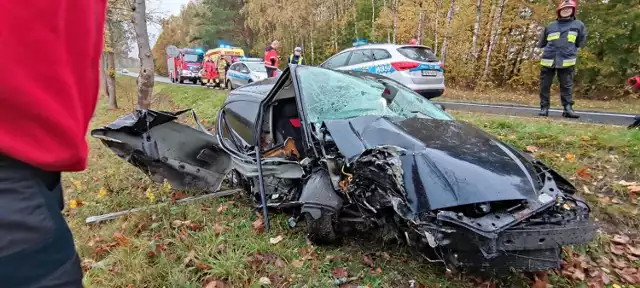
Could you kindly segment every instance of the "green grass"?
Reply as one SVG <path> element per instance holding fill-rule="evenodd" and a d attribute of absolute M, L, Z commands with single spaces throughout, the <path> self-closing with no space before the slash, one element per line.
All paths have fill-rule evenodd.
<path fill-rule="evenodd" d="M 448 279 L 440 266 L 422 260 L 411 249 L 394 246 L 384 247 L 365 241 L 352 241 L 340 246 L 312 246 L 307 243 L 301 228 L 288 228 L 285 215 L 273 217 L 271 233 L 257 233 L 251 225 L 257 218 L 250 202 L 240 195 L 230 198 L 209 200 L 185 205 L 169 205 L 98 224 L 88 225 L 83 222 L 86 217 L 157 203 L 170 202 L 176 192 L 164 185 L 152 183 L 146 176 L 116 156 L 96 139 L 89 137 L 90 153 L 89 168 L 83 172 L 63 175 L 67 200 L 81 200 L 84 205 L 73 209 L 67 208 L 68 219 L 75 236 L 77 248 L 86 267 L 93 265 L 85 274 L 86 287 L 165 287 L 202 287 L 205 282 L 216 279 L 223 280 L 233 287 L 259 287 L 260 277 L 269 277 L 273 287 L 334 287 L 332 270 L 343 267 L 354 279 L 351 283 L 373 287 L 408 287 L 411 279 L 428 287 L 478 287 L 471 279 Z M 587 165 L 594 176 L 604 175 L 598 182 L 619 197 L 612 184 L 616 179 L 637 180 L 639 164 L 640 134 L 617 128 L 465 113 L 454 113 L 457 117 L 475 124 L 519 148 L 532 144 L 540 148 L 537 155 L 569 177 L 575 176 L 576 169 Z M 196 86 L 175 86 L 157 83 L 153 100 L 154 110 L 177 110 L 181 108 L 194 108 L 206 123 L 213 123 L 217 110 L 225 96 L 223 92 Z M 118 98 L 121 109 L 108 110 L 104 100 L 100 102 L 90 128 L 100 127 L 131 111 L 135 102 L 135 78 L 118 77 Z M 615 212 L 624 220 L 623 228 L 637 230 L 638 226 L 628 212 Z M 551 277 L 554 287 L 572 287 L 576 284 L 559 277 Z M 593 202 L 599 215 L 606 215 L 606 205 L 599 205 L 597 199 Z M 576 155 L 575 162 L 562 160 L 567 151 Z M 516 277 L 514 287 L 528 287 L 526 281 Z M 365 255 L 373 260 L 374 267 L 370 268 L 362 261 Z M 281 235 L 284 239 L 276 244 L 270 244 L 269 239 Z M 602 244 L 598 241 L 585 249 L 597 251 Z M 577 180 L 578 185 L 594 186 L 593 181 Z M 191 222 L 178 227 L 176 220 Z M 582 141 L 581 136 L 590 136 L 590 141 Z M 190 252 L 196 259 L 189 259 Z"/>

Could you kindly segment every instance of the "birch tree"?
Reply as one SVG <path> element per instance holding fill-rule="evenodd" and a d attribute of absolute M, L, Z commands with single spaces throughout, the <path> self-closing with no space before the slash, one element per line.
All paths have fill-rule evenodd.
<path fill-rule="evenodd" d="M 447 25 L 445 35 L 445 37 L 443 41 L 441 55 L 441 60 L 443 64 L 446 62 L 446 55 L 447 43 L 450 37 L 451 31 L 451 23 L 453 19 L 455 6 L 455 0 L 450 0 L 450 7 L 447 16 Z"/>
<path fill-rule="evenodd" d="M 139 109 L 149 109 L 151 105 L 151 97 L 154 84 L 155 69 L 154 68 L 154 62 L 149 41 L 149 35 L 147 29 L 146 6 L 145 0 L 134 0 L 130 8 L 132 13 L 132 22 L 136 37 L 136 41 L 139 53 L 138 54 L 140 61 L 140 69 L 136 83 L 137 83 L 138 97 L 137 105 Z"/>
<path fill-rule="evenodd" d="M 491 55 L 496 43 L 495 43 L 498 36 L 500 32 L 502 17 L 503 9 L 507 0 L 499 0 L 499 2 L 494 20 L 494 24 L 492 29 L 486 56 L 484 69 L 482 77 L 483 81 L 486 81 L 489 71 L 491 59 Z"/>

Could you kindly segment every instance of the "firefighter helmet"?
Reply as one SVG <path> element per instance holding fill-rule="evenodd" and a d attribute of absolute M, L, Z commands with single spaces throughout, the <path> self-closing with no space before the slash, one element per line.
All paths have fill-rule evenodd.
<path fill-rule="evenodd" d="M 573 8 L 573 15 L 575 15 L 577 8 L 577 4 L 576 0 L 561 0 L 557 7 L 556 11 L 558 15 L 563 8 L 567 8 L 568 7 Z"/>

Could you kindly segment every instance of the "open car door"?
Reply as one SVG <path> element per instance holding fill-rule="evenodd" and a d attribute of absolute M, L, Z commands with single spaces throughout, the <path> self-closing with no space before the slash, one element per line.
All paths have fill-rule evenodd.
<path fill-rule="evenodd" d="M 219 190 L 221 183 L 231 168 L 231 162 L 228 154 L 221 150 L 217 138 L 205 130 L 199 123 L 195 114 L 193 115 L 201 129 L 196 129 L 174 121 L 182 114 L 191 109 L 187 109 L 174 113 L 150 110 L 137 110 L 133 113 L 122 117 L 105 127 L 91 131 L 92 136 L 99 139 L 120 157 L 124 159 L 150 176 L 153 181 L 161 183 L 166 179 L 172 187 L 182 190 L 195 189 L 213 192 Z"/>

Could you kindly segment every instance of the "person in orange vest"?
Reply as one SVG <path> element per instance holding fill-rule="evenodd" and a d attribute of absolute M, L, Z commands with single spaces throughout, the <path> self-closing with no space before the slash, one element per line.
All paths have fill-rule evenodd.
<path fill-rule="evenodd" d="M 265 69 L 266 67 L 268 77 L 275 77 L 277 72 L 279 61 L 279 57 L 277 51 L 280 47 L 279 41 L 275 40 L 269 45 L 265 48 L 264 61 Z"/>
<path fill-rule="evenodd" d="M 206 83 L 207 87 L 209 87 L 213 85 L 214 74 L 214 64 L 213 60 L 209 57 L 208 56 L 205 62 L 204 67 L 206 78 Z"/>

